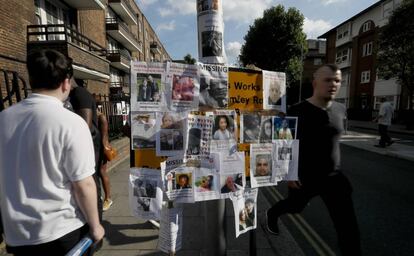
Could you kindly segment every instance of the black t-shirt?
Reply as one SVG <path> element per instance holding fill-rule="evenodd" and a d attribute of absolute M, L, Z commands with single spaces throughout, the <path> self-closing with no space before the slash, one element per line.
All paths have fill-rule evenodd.
<path fill-rule="evenodd" d="M 334 101 L 329 108 L 325 110 L 314 105 L 307 101 L 305 101 L 291 107 L 288 112 L 289 116 L 298 116 L 297 140 L 299 138 L 299 177 L 300 181 L 319 180 L 331 173 L 340 169 L 340 157 L 339 140 L 344 128 L 344 120 L 346 116 L 346 110 L 345 106 Z"/>
<path fill-rule="evenodd" d="M 81 109 L 91 109 L 92 113 L 92 122 L 95 127 L 98 127 L 97 113 L 96 108 L 96 102 L 94 98 L 91 93 L 84 88 L 82 87 L 77 87 L 72 90 L 71 91 L 69 96 L 70 100 L 70 104 L 71 103 L 74 110 L 76 112 Z"/>

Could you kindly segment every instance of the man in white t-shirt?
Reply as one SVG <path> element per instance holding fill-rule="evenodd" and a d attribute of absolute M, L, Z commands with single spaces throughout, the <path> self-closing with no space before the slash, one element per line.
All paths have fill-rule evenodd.
<path fill-rule="evenodd" d="M 28 55 L 27 66 L 33 93 L 26 99 L 0 113 L 0 204 L 8 253 L 16 255 L 64 255 L 88 233 L 96 243 L 102 239 L 105 232 L 99 221 L 97 207 L 97 196 L 96 187 L 92 176 L 95 171 L 94 149 L 90 132 L 86 123 L 82 118 L 62 106 L 70 91 L 70 82 L 73 72 L 70 60 L 60 53 L 52 50 L 39 50 Z"/>
<path fill-rule="evenodd" d="M 391 103 L 384 98 L 382 98 L 379 113 L 377 118 L 376 119 L 378 122 L 378 127 L 379 133 L 381 137 L 378 145 L 374 145 L 377 147 L 386 148 L 384 147 L 389 146 L 394 143 L 393 142 L 388 134 L 388 128 L 391 124 L 392 117 L 393 115 L 394 109 Z"/>

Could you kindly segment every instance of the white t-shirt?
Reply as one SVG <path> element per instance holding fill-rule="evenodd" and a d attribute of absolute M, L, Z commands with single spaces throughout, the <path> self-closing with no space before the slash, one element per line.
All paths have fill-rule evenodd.
<path fill-rule="evenodd" d="M 79 116 L 64 108 L 62 103 L 57 98 L 40 94 L 33 94 L 26 99 L 0 113 L 0 200 L 6 243 L 11 246 L 32 245 L 46 243 L 57 239 L 83 226 L 85 221 L 76 203 L 72 189 L 72 182 L 82 180 L 94 173 L 95 160 L 93 144 L 89 128 L 84 120 Z"/>
<path fill-rule="evenodd" d="M 229 140 L 231 138 L 231 134 L 230 133 L 227 129 L 223 131 L 219 129 L 214 133 L 213 138 L 215 140 Z"/>
<path fill-rule="evenodd" d="M 394 109 L 390 102 L 385 102 L 380 105 L 379 115 L 381 116 L 383 116 L 378 119 L 378 123 L 384 125 L 389 126 L 391 125 L 391 121 L 394 110 Z"/>

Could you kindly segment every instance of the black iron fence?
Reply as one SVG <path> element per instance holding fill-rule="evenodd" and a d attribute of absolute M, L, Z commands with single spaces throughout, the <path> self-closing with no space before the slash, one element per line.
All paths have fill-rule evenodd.
<path fill-rule="evenodd" d="M 29 93 L 29 89 L 25 81 L 17 72 L 3 69 L 0 69 L 0 111 L 1 111 L 15 103 L 16 103 L 27 97 Z"/>

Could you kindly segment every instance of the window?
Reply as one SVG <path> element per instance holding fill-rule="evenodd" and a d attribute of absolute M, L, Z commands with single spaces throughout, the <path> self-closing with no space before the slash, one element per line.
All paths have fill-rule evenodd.
<path fill-rule="evenodd" d="M 320 58 L 315 58 L 314 61 L 314 65 L 322 65 L 322 59 Z"/>
<path fill-rule="evenodd" d="M 362 32 L 366 32 L 370 30 L 371 28 L 371 21 L 368 21 L 364 23 L 362 27 Z"/>
<path fill-rule="evenodd" d="M 142 24 L 141 20 L 139 20 L 138 25 L 138 29 L 139 33 L 142 33 Z"/>
<path fill-rule="evenodd" d="M 361 72 L 361 83 L 369 83 L 370 81 L 370 71 L 368 70 L 369 71 L 365 71 Z"/>
<path fill-rule="evenodd" d="M 348 25 L 345 25 L 337 29 L 337 38 L 339 41 L 339 39 L 347 37 L 349 33 Z"/>
<path fill-rule="evenodd" d="M 372 55 L 373 43 L 374 42 L 369 42 L 365 44 L 363 44 L 362 55 L 363 57 L 366 56 Z"/>
<path fill-rule="evenodd" d="M 337 52 L 336 57 L 336 63 L 338 64 L 344 62 L 348 60 L 348 53 L 349 53 L 348 49 L 344 49 L 346 50 L 341 50 Z"/>

